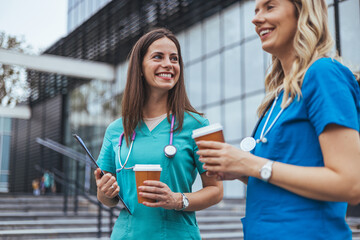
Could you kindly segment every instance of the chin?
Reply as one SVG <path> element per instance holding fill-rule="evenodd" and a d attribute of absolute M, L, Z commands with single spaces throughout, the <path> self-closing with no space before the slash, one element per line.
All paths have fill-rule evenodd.
<path fill-rule="evenodd" d="M 158 86 L 160 89 L 169 91 L 170 90 L 174 87 L 174 84 L 169 85 L 171 84 L 167 85 L 162 85 Z"/>
<path fill-rule="evenodd" d="M 271 46 L 267 45 L 268 44 L 263 44 L 262 47 L 262 49 L 266 52 L 270 54 L 274 54 L 274 52 Z"/>

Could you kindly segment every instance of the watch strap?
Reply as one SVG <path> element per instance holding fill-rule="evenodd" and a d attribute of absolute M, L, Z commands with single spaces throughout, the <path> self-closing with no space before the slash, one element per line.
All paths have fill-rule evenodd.
<path fill-rule="evenodd" d="M 187 208 L 189 204 L 189 203 L 188 199 L 184 193 L 181 193 L 182 197 L 182 208 L 178 209 L 174 209 L 177 211 L 181 211 Z"/>

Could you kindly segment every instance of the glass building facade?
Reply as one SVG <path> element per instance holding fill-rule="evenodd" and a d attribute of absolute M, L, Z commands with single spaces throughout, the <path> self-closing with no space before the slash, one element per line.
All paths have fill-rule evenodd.
<path fill-rule="evenodd" d="M 109 2 L 112 0 L 68 0 L 68 14 L 67 29 L 68 33 L 72 31 L 81 24 L 88 19 L 95 13 Z"/>
<path fill-rule="evenodd" d="M 184 29 L 176 34 L 181 44 L 185 67 L 185 79 L 188 94 L 191 102 L 196 109 L 204 113 L 211 123 L 220 122 L 224 127 L 225 138 L 228 143 L 238 146 L 242 138 L 250 135 L 257 120 L 256 110 L 264 95 L 264 78 L 272 57 L 262 50 L 260 41 L 251 22 L 254 15 L 255 0 L 242 0 L 215 12 L 206 18 Z M 125 86 L 127 67 L 127 62 L 123 61 L 116 66 L 116 81 L 112 83 L 106 83 L 98 81 L 92 81 L 73 90 L 68 98 L 66 110 L 67 119 L 65 139 L 66 144 L 71 145 L 72 141 L 71 132 L 76 131 L 87 140 L 89 147 L 96 157 L 99 152 L 106 127 L 110 122 L 121 116 L 121 97 Z M 338 29 L 340 37 L 338 45 L 345 63 L 354 71 L 360 72 L 360 45 L 358 41 L 360 35 L 360 6 L 358 0 L 346 0 L 339 2 L 338 13 L 334 6 L 334 1 L 328 0 L 329 12 L 329 21 L 332 34 L 336 38 L 336 20 L 339 24 Z M 245 187 L 240 181 L 230 181 L 224 183 L 225 198 L 245 198 Z M 74 16 L 82 11 L 75 9 L 85 5 L 84 1 L 73 0 L 69 7 L 69 26 L 75 26 L 74 19 L 81 19 L 87 14 L 81 13 L 81 16 Z M 202 185 L 197 181 L 194 186 L 195 191 Z M 87 174 L 88 170 L 84 170 L 84 180 Z M 85 181 L 89 181 L 88 177 Z"/>
<path fill-rule="evenodd" d="M 0 192 L 8 192 L 8 182 L 9 168 L 10 154 L 11 132 L 11 119 L 9 118 L 0 117 Z"/>

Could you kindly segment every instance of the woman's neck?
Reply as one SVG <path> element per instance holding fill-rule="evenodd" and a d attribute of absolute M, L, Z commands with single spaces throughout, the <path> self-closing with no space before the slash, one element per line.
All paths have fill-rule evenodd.
<path fill-rule="evenodd" d="M 278 59 L 281 61 L 281 65 L 283 69 L 285 77 L 289 76 L 292 67 L 295 60 L 295 54 L 287 54 Z"/>
<path fill-rule="evenodd" d="M 143 114 L 144 118 L 152 118 L 160 116 L 166 113 L 167 113 L 167 94 L 149 94 L 149 96 L 147 100 L 143 110 Z"/>

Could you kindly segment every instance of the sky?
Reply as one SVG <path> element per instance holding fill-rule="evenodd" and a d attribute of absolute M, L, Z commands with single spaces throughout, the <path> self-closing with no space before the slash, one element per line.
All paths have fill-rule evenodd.
<path fill-rule="evenodd" d="M 68 0 L 0 0 L 0 31 L 4 32 L 8 35 L 17 36 L 24 39 L 26 44 L 31 46 L 33 53 L 40 53 L 49 47 L 67 34 L 67 4 Z"/>

